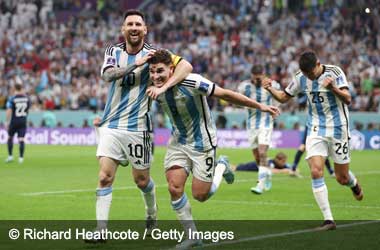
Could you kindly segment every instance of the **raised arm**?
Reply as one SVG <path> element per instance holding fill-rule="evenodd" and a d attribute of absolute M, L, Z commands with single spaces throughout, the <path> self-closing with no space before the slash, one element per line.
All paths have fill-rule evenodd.
<path fill-rule="evenodd" d="M 102 75 L 102 79 L 107 82 L 111 82 L 119 79 L 130 73 L 135 69 L 145 64 L 149 58 L 150 58 L 154 55 L 154 51 L 150 51 L 143 57 L 136 60 L 134 64 L 130 64 L 124 67 L 120 67 L 110 66 L 105 68 L 103 73 Z"/>
<path fill-rule="evenodd" d="M 278 102 L 283 103 L 287 102 L 288 101 L 293 97 L 284 91 L 278 90 L 272 87 L 272 80 L 268 78 L 265 78 L 262 82 L 262 86 L 270 92 L 270 93 Z"/>
<path fill-rule="evenodd" d="M 170 88 L 174 86 L 183 80 L 192 72 L 193 68 L 191 64 L 187 61 L 185 59 L 181 59 L 176 66 L 174 73 L 168 80 L 164 85 L 165 91 Z"/>
<path fill-rule="evenodd" d="M 214 91 L 213 96 L 224 100 L 231 103 L 241 106 L 258 109 L 264 112 L 268 112 L 274 117 L 278 116 L 280 113 L 279 109 L 276 107 L 258 103 L 258 102 L 243 95 L 233 91 L 216 86 Z"/>

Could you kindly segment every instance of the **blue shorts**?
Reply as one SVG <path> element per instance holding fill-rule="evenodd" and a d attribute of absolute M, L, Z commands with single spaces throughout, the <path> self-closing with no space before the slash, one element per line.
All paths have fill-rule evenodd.
<path fill-rule="evenodd" d="M 22 138 L 25 137 L 26 132 L 27 128 L 25 124 L 10 124 L 8 131 L 9 138 L 10 137 L 12 137 L 17 133 L 18 138 Z"/>

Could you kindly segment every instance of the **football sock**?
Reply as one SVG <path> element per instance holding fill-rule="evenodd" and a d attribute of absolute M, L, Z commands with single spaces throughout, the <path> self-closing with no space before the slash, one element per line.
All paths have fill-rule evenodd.
<path fill-rule="evenodd" d="M 295 156 L 292 168 L 293 172 L 294 171 L 296 170 L 302 155 L 303 155 L 303 152 L 299 150 L 298 150 Z"/>
<path fill-rule="evenodd" d="M 156 217 L 157 209 L 156 201 L 155 186 L 154 182 L 152 178 L 150 178 L 150 180 L 148 184 L 145 188 L 141 189 L 143 198 L 145 203 L 146 215 L 146 217 L 151 216 Z"/>
<path fill-rule="evenodd" d="M 354 174 L 349 169 L 349 182 L 345 185 L 351 188 L 355 186 L 356 186 L 357 182 L 357 180 Z"/>
<path fill-rule="evenodd" d="M 9 137 L 11 138 L 8 138 L 7 144 L 8 148 L 8 155 L 11 156 L 12 156 L 13 152 L 13 138 Z"/>
<path fill-rule="evenodd" d="M 325 184 L 324 179 L 322 176 L 321 178 L 315 179 L 312 180 L 312 188 L 315 199 L 324 217 L 324 220 L 333 220 L 332 213 L 330 207 L 330 205 L 328 199 L 328 192 L 327 187 Z"/>
<path fill-rule="evenodd" d="M 23 158 L 24 153 L 25 149 L 25 142 L 24 141 L 20 141 L 19 144 L 19 148 L 20 158 Z"/>
<path fill-rule="evenodd" d="M 189 202 L 185 193 L 184 193 L 180 199 L 171 202 L 172 207 L 175 211 L 178 219 L 182 225 L 186 234 L 188 233 L 190 228 L 193 231 L 197 231 L 191 212 L 191 207 Z"/>
<path fill-rule="evenodd" d="M 215 168 L 213 180 L 210 190 L 208 194 L 208 198 L 210 198 L 217 190 L 218 189 L 223 178 L 223 174 L 226 168 L 226 166 L 222 163 L 218 163 L 216 167 Z"/>
<path fill-rule="evenodd" d="M 100 229 L 99 230 L 107 228 L 107 224 L 109 216 L 109 214 L 112 198 L 112 187 L 106 187 L 102 188 L 97 188 L 96 193 L 97 198 L 96 203 L 96 209 L 97 229 Z"/>
<path fill-rule="evenodd" d="M 265 181 L 268 174 L 268 168 L 264 166 L 259 166 L 258 179 L 258 188 L 259 188 L 263 190 L 264 188 Z"/>

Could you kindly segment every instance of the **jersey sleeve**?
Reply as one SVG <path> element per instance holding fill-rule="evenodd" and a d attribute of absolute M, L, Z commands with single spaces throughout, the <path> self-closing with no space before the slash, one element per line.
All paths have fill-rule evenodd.
<path fill-rule="evenodd" d="M 297 94 L 301 92 L 301 85 L 299 79 L 298 79 L 295 77 L 294 77 L 291 82 L 285 89 L 285 93 L 293 97 L 297 95 Z"/>
<path fill-rule="evenodd" d="M 173 54 L 171 54 L 172 61 L 174 66 L 177 66 L 178 64 L 183 58 L 177 55 Z"/>
<path fill-rule="evenodd" d="M 180 84 L 190 88 L 196 93 L 206 96 L 212 96 L 215 90 L 216 84 L 198 74 L 190 74 L 190 77 L 188 77 L 183 81 Z"/>
<path fill-rule="evenodd" d="M 109 68 L 114 67 L 116 67 L 117 63 L 116 52 L 115 54 L 116 48 L 113 46 L 111 45 L 107 47 L 104 54 L 104 61 L 101 70 L 101 75 L 103 75 L 105 71 Z"/>
<path fill-rule="evenodd" d="M 196 85 L 195 87 L 196 91 L 200 93 L 202 95 L 208 96 L 212 96 L 215 90 L 216 84 L 207 79 L 203 77 L 200 77 L 199 81 L 196 81 Z"/>
<path fill-rule="evenodd" d="M 345 75 L 342 69 L 338 67 L 337 66 L 339 73 L 339 74 L 335 81 L 338 88 L 348 88 L 349 86 Z"/>
<path fill-rule="evenodd" d="M 12 105 L 13 103 L 13 98 L 12 97 L 8 99 L 6 103 L 6 109 L 10 109 L 14 106 Z"/>

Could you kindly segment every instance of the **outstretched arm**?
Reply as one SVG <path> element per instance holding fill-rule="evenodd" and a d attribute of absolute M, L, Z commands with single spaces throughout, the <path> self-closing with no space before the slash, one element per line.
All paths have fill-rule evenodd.
<path fill-rule="evenodd" d="M 145 64 L 149 58 L 150 58 L 154 55 L 154 51 L 150 51 L 143 57 L 136 60 L 135 63 L 128 65 L 124 67 L 110 67 L 106 69 L 102 76 L 102 79 L 107 82 L 111 82 L 119 79 L 130 73 L 135 69 Z"/>
<path fill-rule="evenodd" d="M 278 102 L 283 103 L 287 102 L 288 101 L 292 98 L 292 96 L 288 94 L 284 91 L 273 88 L 271 84 L 272 80 L 269 78 L 265 78 L 262 82 L 262 86 L 270 92 L 270 93 Z"/>
<path fill-rule="evenodd" d="M 258 103 L 258 102 L 243 95 L 233 91 L 215 86 L 215 90 L 214 91 L 213 96 L 234 104 L 247 107 L 252 108 L 258 109 L 264 112 L 268 112 L 274 117 L 278 116 L 280 113 L 279 109 L 277 107 L 265 105 L 265 104 Z"/>

